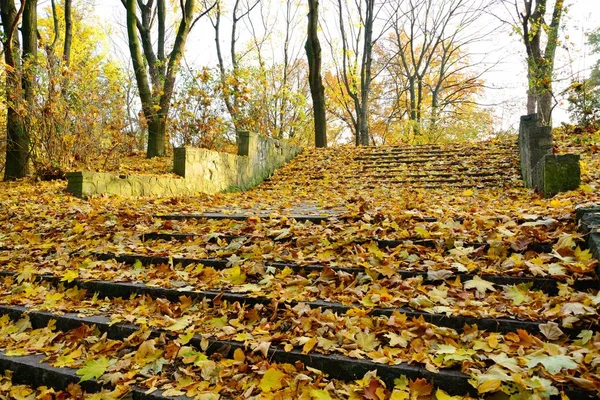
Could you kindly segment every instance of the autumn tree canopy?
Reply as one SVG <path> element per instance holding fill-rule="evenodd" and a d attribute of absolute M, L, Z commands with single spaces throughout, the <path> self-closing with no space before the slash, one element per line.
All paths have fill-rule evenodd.
<path fill-rule="evenodd" d="M 523 1 L 408 0 L 400 2 L 357 1 L 352 3 L 333 0 L 298 2 L 290 0 L 211 0 L 176 2 L 164 0 L 121 0 L 113 22 L 97 15 L 100 9 L 66 0 L 54 0 L 48 3 L 1 1 L 3 34 L 5 133 L 1 142 L 5 180 L 27 175 L 32 167 L 36 175 L 63 176 L 64 172 L 100 159 L 106 166 L 126 151 L 145 151 L 148 157 L 168 155 L 173 147 L 182 144 L 224 149 L 234 147 L 236 131 L 249 130 L 307 146 L 353 142 L 357 145 L 433 142 L 470 139 L 492 134 L 496 111 L 483 100 L 488 94 L 487 74 L 500 63 L 493 60 L 480 61 L 481 43 L 507 34 L 485 18 L 492 13 L 513 14 L 527 54 L 527 69 L 520 72 L 527 77 L 527 112 L 539 112 L 548 124 L 557 95 L 553 89 L 554 57 L 559 48 L 563 1 Z"/>

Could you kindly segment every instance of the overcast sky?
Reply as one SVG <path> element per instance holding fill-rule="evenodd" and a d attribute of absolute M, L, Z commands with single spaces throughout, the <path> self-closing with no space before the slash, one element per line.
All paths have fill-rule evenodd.
<path fill-rule="evenodd" d="M 498 64 L 484 76 L 487 88 L 485 97 L 480 102 L 493 108 L 504 128 L 518 126 L 519 116 L 524 113 L 526 80 L 524 56 L 524 46 L 517 35 L 509 35 L 506 28 L 504 33 L 497 34 L 485 43 L 472 50 L 478 53 L 487 53 L 489 62 Z M 585 33 L 600 26 L 600 0 L 567 0 L 568 11 L 563 21 L 563 30 L 560 38 L 566 44 L 559 49 L 556 60 L 557 82 L 555 86 L 555 93 L 560 93 L 568 84 L 573 76 L 585 76 L 596 59 L 589 54 L 585 44 Z M 186 60 L 193 65 L 216 66 L 216 57 L 214 43 L 214 32 L 209 22 L 205 20 L 197 24 L 188 41 Z M 124 9 L 119 0 L 96 1 L 96 8 L 99 19 L 113 28 L 113 40 L 116 51 L 127 57 L 124 23 L 125 17 Z M 555 125 L 568 120 L 566 101 L 562 100 L 556 108 L 554 115 Z M 324 50 L 324 57 L 330 57 L 329 51 Z M 303 24 L 300 36 L 305 33 Z M 227 40 L 225 31 L 223 37 Z"/>

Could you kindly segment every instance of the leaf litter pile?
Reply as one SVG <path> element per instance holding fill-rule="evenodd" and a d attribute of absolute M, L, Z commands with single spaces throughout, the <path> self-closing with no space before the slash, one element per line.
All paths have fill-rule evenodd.
<path fill-rule="evenodd" d="M 233 398 L 330 399 L 593 398 L 600 392 L 600 335 L 596 265 L 575 217 L 575 207 L 600 203 L 600 157 L 591 138 L 556 137 L 558 150 L 582 154 L 582 187 L 546 200 L 519 185 L 517 149 L 511 143 L 491 142 L 470 146 L 309 150 L 250 192 L 170 198 L 95 197 L 83 201 L 65 193 L 65 182 L 3 182 L 0 201 L 0 348 L 0 398 L 33 399 L 183 397 L 203 399 Z M 11 373 L 9 361 L 22 359 L 65 372 L 66 379 L 25 381 L 23 374 Z"/>

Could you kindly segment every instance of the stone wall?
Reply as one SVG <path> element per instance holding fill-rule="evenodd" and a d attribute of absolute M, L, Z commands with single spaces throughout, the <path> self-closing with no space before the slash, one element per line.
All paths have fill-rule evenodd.
<path fill-rule="evenodd" d="M 91 172 L 75 172 L 67 175 L 69 181 L 67 191 L 79 197 L 84 197 L 100 194 L 113 194 L 125 196 L 161 196 L 184 195 L 196 193 L 214 193 L 225 191 L 247 190 L 257 185 L 285 163 L 294 158 L 302 151 L 301 147 L 247 132 L 239 132 L 238 137 L 238 155 L 213 151 L 205 149 L 186 147 L 174 149 L 174 172 L 182 178 L 143 176 L 117 176 L 112 174 Z"/>

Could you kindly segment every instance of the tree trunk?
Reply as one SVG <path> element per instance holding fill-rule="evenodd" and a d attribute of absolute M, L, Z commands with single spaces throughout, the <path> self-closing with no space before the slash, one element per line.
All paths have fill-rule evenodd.
<path fill-rule="evenodd" d="M 64 8 L 65 30 L 65 37 L 63 55 L 63 61 L 68 68 L 70 65 L 71 50 L 72 38 L 72 15 L 71 6 L 72 0 L 65 0 Z"/>
<path fill-rule="evenodd" d="M 527 53 L 528 75 L 527 110 L 528 114 L 538 113 L 540 123 L 544 126 L 552 126 L 553 93 L 552 88 L 552 79 L 555 55 L 558 44 L 558 33 L 564 6 L 564 0 L 555 0 L 551 23 L 547 25 L 544 19 L 547 8 L 547 0 L 524 0 L 525 12 L 520 15 L 523 31 L 523 38 Z M 547 35 L 545 48 L 543 53 L 541 47 L 541 36 L 543 32 Z"/>
<path fill-rule="evenodd" d="M 7 119 L 6 123 L 7 141 L 4 180 L 11 180 L 26 176 L 29 172 L 30 141 L 27 123 L 22 115 L 16 111 L 19 104 L 26 101 L 30 107 L 34 100 L 34 88 L 35 76 L 30 67 L 35 64 L 37 53 L 37 16 L 36 9 L 38 0 L 31 0 L 21 4 L 20 9 L 17 11 L 13 0 L 1 0 L 0 5 L 0 11 L 5 39 L 3 43 L 4 48 L 5 62 L 8 67 L 6 73 Z M 21 14 L 23 15 L 22 28 L 23 40 L 23 60 L 20 55 L 18 35 L 16 31 Z M 24 71 L 24 60 L 28 60 L 29 71 Z"/>
<path fill-rule="evenodd" d="M 359 111 L 359 139 L 360 145 L 369 146 L 369 99 L 372 80 L 372 61 L 373 39 L 374 10 L 375 0 L 366 0 L 366 4 L 364 28 L 365 30 L 364 36 L 363 51 L 361 67 L 361 99 Z"/>
<path fill-rule="evenodd" d="M 161 118 L 157 113 L 148 121 L 148 146 L 147 153 L 149 158 L 155 156 L 160 157 L 164 156 L 165 150 L 166 124 L 165 118 Z M 153 154 L 153 156 L 148 155 Z"/>
<path fill-rule="evenodd" d="M 315 147 L 327 147 L 326 120 L 324 87 L 321 74 L 321 48 L 318 36 L 318 14 L 319 0 L 309 0 L 308 29 L 308 35 L 305 47 L 309 66 L 309 81 L 313 105 L 315 137 Z"/>
<path fill-rule="evenodd" d="M 143 113 L 148 125 L 148 133 L 147 154 L 148 158 L 164 156 L 166 151 L 166 133 L 167 119 L 177 73 L 188 35 L 194 20 L 195 0 L 187 0 L 181 3 L 182 8 L 182 18 L 180 22 L 172 49 L 168 57 L 165 54 L 166 27 L 165 22 L 166 6 L 164 0 L 159 0 L 155 11 L 158 18 L 158 56 L 154 53 L 151 35 L 153 16 L 153 6 L 151 0 L 146 4 L 139 0 L 122 0 L 127 12 L 127 28 L 130 53 L 135 74 Z M 142 11 L 141 21 L 137 19 L 136 12 L 138 4 Z M 142 39 L 142 45 L 138 37 L 138 32 Z"/>

